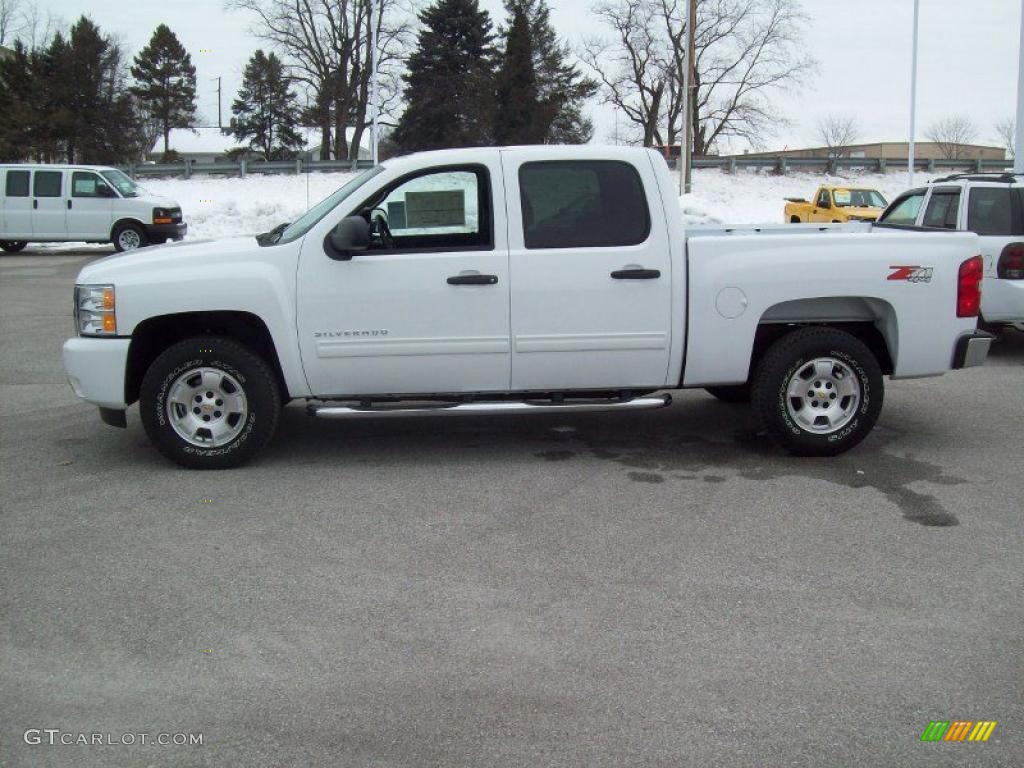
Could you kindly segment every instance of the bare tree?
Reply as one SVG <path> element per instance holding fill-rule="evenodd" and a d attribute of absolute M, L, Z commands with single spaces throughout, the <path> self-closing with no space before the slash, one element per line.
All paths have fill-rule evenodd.
<path fill-rule="evenodd" d="M 1014 117 L 1009 116 L 1004 119 L 999 121 L 995 124 L 995 128 L 1000 145 L 1006 149 L 1008 157 L 1013 158 L 1015 151 L 1015 132 L 1016 126 Z"/>
<path fill-rule="evenodd" d="M 726 138 L 739 137 L 757 146 L 784 119 L 768 102 L 772 90 L 797 83 L 816 63 L 801 51 L 801 30 L 807 19 L 796 0 L 697 0 L 693 89 L 694 154 L 706 154 Z M 682 115 L 686 101 L 682 92 L 686 42 L 685 3 L 680 0 L 602 0 L 594 9 L 595 16 L 614 32 L 611 40 L 593 39 L 585 44 L 581 56 L 602 81 L 605 101 L 617 105 L 630 120 L 641 127 L 645 143 L 662 143 L 663 137 L 673 144 L 682 128 Z"/>
<path fill-rule="evenodd" d="M 977 130 L 973 122 L 967 117 L 963 115 L 954 115 L 943 118 L 932 123 L 925 132 L 925 136 L 937 145 L 944 158 L 951 159 L 959 159 L 967 156 L 967 145 L 971 144 L 977 135 Z"/>
<path fill-rule="evenodd" d="M 22 0 L 0 0 L 0 45 L 4 45 L 18 36 L 24 26 L 24 12 L 22 6 Z"/>
<path fill-rule="evenodd" d="M 819 138 L 828 149 L 828 155 L 831 160 L 843 155 L 851 144 L 855 142 L 859 135 L 859 131 L 856 119 L 852 116 L 845 116 L 829 114 L 822 117 L 818 122 L 817 129 Z"/>
<path fill-rule="evenodd" d="M 376 27 L 379 80 L 378 103 L 386 120 L 398 99 L 401 62 L 410 30 L 408 15 L 400 5 L 400 0 L 224 0 L 227 8 L 249 12 L 257 18 L 252 33 L 274 45 L 289 66 L 292 79 L 309 90 L 314 104 L 313 110 L 321 133 L 321 157 L 357 159 L 361 136 L 369 123 L 370 41 L 371 25 Z M 349 143 L 346 131 L 347 126 L 354 126 L 353 141 Z"/>

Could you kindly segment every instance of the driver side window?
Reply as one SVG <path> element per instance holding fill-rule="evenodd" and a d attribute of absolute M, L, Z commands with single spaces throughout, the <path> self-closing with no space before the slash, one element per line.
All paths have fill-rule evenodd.
<path fill-rule="evenodd" d="M 440 169 L 401 180 L 362 210 L 371 222 L 372 251 L 447 250 L 467 250 L 490 249 L 492 244 L 489 185 L 486 169 L 479 167 Z"/>

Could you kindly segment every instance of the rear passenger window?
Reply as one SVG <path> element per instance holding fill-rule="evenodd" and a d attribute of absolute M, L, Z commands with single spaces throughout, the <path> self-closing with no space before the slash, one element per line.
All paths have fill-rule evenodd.
<path fill-rule="evenodd" d="M 62 172 L 58 171 L 36 171 L 34 176 L 33 187 L 33 197 L 61 197 L 61 192 Z"/>
<path fill-rule="evenodd" d="M 956 229 L 958 216 L 960 194 L 959 190 L 935 190 L 932 194 L 922 221 L 923 226 L 933 228 Z"/>
<path fill-rule="evenodd" d="M 1001 236 L 1013 235 L 1011 203 L 1011 191 L 1008 186 L 1004 188 L 992 188 L 980 187 L 969 190 L 967 229 L 980 235 Z"/>
<path fill-rule="evenodd" d="M 29 197 L 29 188 L 30 172 L 21 170 L 8 170 L 6 177 L 6 184 L 5 193 L 7 197 Z"/>
<path fill-rule="evenodd" d="M 883 215 L 880 220 L 886 223 L 896 225 L 911 226 L 915 224 L 919 212 L 925 195 L 926 190 L 916 190 L 896 199 L 890 207 Z"/>
<path fill-rule="evenodd" d="M 650 219 L 641 178 L 633 166 L 621 161 L 582 161 L 548 161 L 524 163 L 519 170 L 519 177 L 525 246 L 530 249 L 559 248 L 608 247 L 636 245 L 647 239 L 650 229 Z"/>

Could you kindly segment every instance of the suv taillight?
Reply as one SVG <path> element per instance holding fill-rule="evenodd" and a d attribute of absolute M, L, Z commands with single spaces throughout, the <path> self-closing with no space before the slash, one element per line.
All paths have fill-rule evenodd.
<path fill-rule="evenodd" d="M 1011 243 L 1005 246 L 999 258 L 997 266 L 997 277 L 1001 279 L 1020 280 L 1024 279 L 1024 243 Z"/>
<path fill-rule="evenodd" d="M 957 317 L 977 317 L 980 311 L 981 295 L 981 284 L 983 273 L 983 261 L 980 255 L 964 261 L 959 268 L 957 290 Z"/>

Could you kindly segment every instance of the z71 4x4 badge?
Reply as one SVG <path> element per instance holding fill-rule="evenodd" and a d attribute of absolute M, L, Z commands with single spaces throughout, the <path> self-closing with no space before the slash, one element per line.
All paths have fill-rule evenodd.
<path fill-rule="evenodd" d="M 888 275 L 887 280 L 892 281 L 905 281 L 915 283 L 927 283 L 931 281 L 933 272 L 933 267 L 911 266 L 889 266 L 894 271 Z"/>

